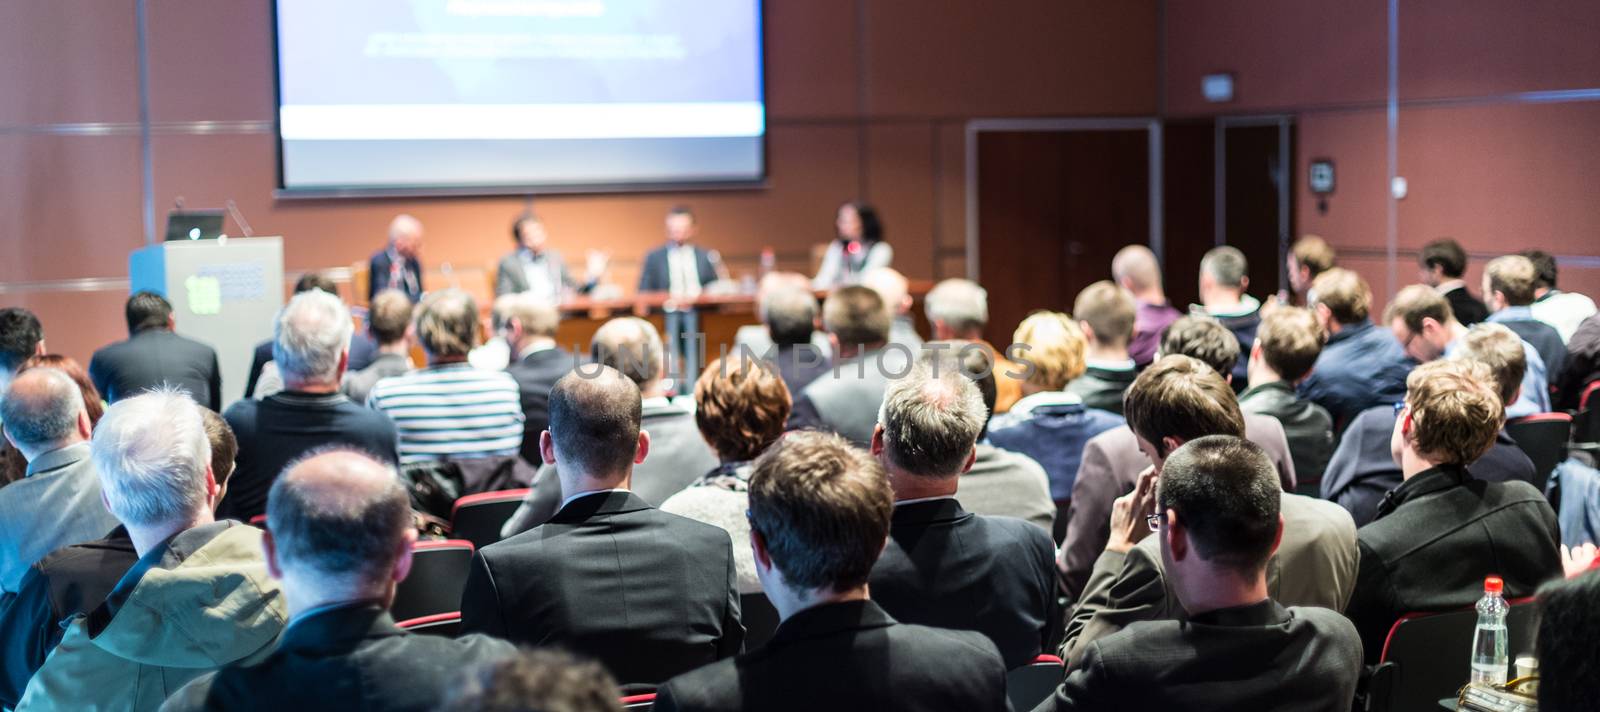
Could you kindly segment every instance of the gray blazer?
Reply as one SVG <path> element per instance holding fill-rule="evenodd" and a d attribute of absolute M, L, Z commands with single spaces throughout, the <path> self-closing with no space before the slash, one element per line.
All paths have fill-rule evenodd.
<path fill-rule="evenodd" d="M 1316 607 L 1342 612 L 1353 592 L 1359 563 L 1355 525 L 1348 512 L 1334 503 L 1284 492 L 1280 499 L 1284 528 L 1279 548 L 1267 566 L 1268 595 L 1285 605 Z M 1164 578 L 1158 537 L 1149 535 L 1125 555 L 1104 551 L 1096 562 L 1084 594 L 1069 619 L 1061 653 L 1070 669 L 1078 663 L 1087 645 L 1139 621 L 1188 619 L 1170 582 Z"/>
<path fill-rule="evenodd" d="M 521 257 L 521 248 L 504 256 L 498 263 L 496 279 L 495 296 L 524 292 L 530 289 Z M 572 276 L 561 254 L 552 248 L 543 251 L 543 260 L 550 273 L 550 284 L 559 285 L 558 293 L 553 296 L 559 299 L 561 290 L 570 289 L 584 294 L 593 288 L 595 280 L 580 284 Z"/>
<path fill-rule="evenodd" d="M 1027 455 L 1005 450 L 986 444 L 977 444 L 976 459 L 972 467 L 960 476 L 957 498 L 966 509 L 976 514 L 994 516 L 1008 516 L 1026 520 L 1051 533 L 1056 510 L 1048 488 L 1048 477 L 1043 467 Z"/>
<path fill-rule="evenodd" d="M 865 352 L 853 358 L 835 362 L 832 369 L 820 375 L 807 386 L 795 400 L 788 424 L 790 429 L 814 429 L 836 433 L 864 448 L 869 442 L 878 420 L 879 407 L 891 376 L 902 376 L 909 372 L 911 352 L 903 348 L 886 348 Z"/>
<path fill-rule="evenodd" d="M 642 409 L 641 429 L 650 432 L 651 448 L 646 460 L 634 467 L 629 489 L 653 507 L 658 507 L 668 498 L 687 487 L 719 464 L 717 457 L 701 436 L 691 409 L 665 399 L 646 398 Z M 564 498 L 555 462 L 539 466 L 528 496 L 502 528 L 502 537 L 509 537 L 543 524 L 556 514 Z"/>
<path fill-rule="evenodd" d="M 0 489 L 0 594 L 15 593 L 27 569 L 50 552 L 65 546 L 103 538 L 120 524 L 102 503 L 100 481 L 90 458 L 90 444 L 83 442 L 39 455 L 30 463 L 27 476 Z"/>

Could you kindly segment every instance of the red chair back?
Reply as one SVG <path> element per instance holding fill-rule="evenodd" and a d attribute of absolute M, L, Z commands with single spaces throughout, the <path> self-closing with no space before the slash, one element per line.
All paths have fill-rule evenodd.
<path fill-rule="evenodd" d="M 1580 396 L 1579 401 L 1579 411 L 1588 410 L 1589 402 L 1596 393 L 1600 393 L 1600 380 L 1596 380 L 1585 387 Z"/>
<path fill-rule="evenodd" d="M 1380 664 L 1375 670 L 1368 685 L 1368 711 L 1391 710 L 1415 710 L 1436 708 L 1439 700 L 1455 696 L 1457 690 L 1469 680 L 1472 645 L 1478 615 L 1472 606 L 1462 609 L 1436 613 L 1413 613 L 1402 616 L 1392 627 L 1385 641 Z M 1535 598 L 1511 599 L 1507 622 L 1509 659 L 1533 650 L 1538 612 Z"/>
<path fill-rule="evenodd" d="M 499 541 L 501 528 L 529 494 L 529 489 L 523 488 L 468 495 L 457 499 L 452 509 L 451 522 L 451 535 L 455 538 L 472 542 L 476 547 L 480 548 Z"/>
<path fill-rule="evenodd" d="M 449 612 L 434 615 L 398 621 L 396 626 L 413 633 L 453 638 L 459 634 L 462 615 L 458 612 Z"/>
<path fill-rule="evenodd" d="M 1031 710 L 1049 697 L 1064 678 L 1065 671 L 1062 659 L 1054 655 L 1041 654 L 1033 662 L 1009 671 L 1006 677 L 1007 695 L 1014 710 Z"/>
<path fill-rule="evenodd" d="M 413 547 L 412 567 L 407 577 L 398 584 L 391 611 L 395 620 L 407 620 L 459 611 L 463 590 L 475 547 L 469 542 L 461 540 L 419 541 Z"/>
<path fill-rule="evenodd" d="M 655 692 L 643 694 L 624 696 L 619 699 L 624 710 L 646 710 L 652 707 L 656 696 Z"/>

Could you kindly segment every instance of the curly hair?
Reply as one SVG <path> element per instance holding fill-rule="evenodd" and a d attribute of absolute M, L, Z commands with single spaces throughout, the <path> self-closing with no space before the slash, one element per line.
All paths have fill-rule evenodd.
<path fill-rule="evenodd" d="M 723 460 L 733 462 L 751 461 L 782 435 L 792 404 L 791 395 L 782 379 L 768 363 L 759 360 L 725 357 L 710 362 L 693 386 L 696 405 L 695 419 L 701 435 Z"/>

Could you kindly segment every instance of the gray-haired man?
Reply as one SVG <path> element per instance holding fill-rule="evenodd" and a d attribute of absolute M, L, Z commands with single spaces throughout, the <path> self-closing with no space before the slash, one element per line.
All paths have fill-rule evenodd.
<path fill-rule="evenodd" d="M 353 451 L 331 451 L 315 455 L 290 467 L 271 489 L 268 507 L 268 531 L 264 539 L 268 570 L 282 582 L 291 620 L 275 653 L 257 665 L 234 665 L 184 687 L 164 705 L 163 710 L 229 709 L 234 710 L 332 709 L 404 711 L 437 709 L 446 691 L 464 666 L 508 657 L 516 651 L 509 643 L 473 634 L 457 640 L 409 634 L 397 627 L 388 612 L 398 583 L 409 574 L 415 537 L 407 494 L 392 466 Z"/>
<path fill-rule="evenodd" d="M 269 488 L 286 465 L 314 450 L 340 445 L 362 449 L 392 463 L 396 461 L 397 431 L 388 415 L 357 405 L 341 393 L 341 379 L 347 367 L 353 326 L 347 309 L 338 298 L 319 289 L 296 294 L 281 311 L 276 322 L 273 361 L 283 376 L 284 390 L 259 400 L 242 400 L 230 406 L 224 414 L 239 443 L 236 468 L 218 511 L 219 518 L 233 518 L 245 521 L 264 512 Z"/>
<path fill-rule="evenodd" d="M 1053 649 L 1064 622 L 1057 603 L 1053 543 L 1048 533 L 1019 519 L 975 515 L 964 510 L 956 498 L 960 475 L 972 466 L 976 457 L 975 443 L 989 416 L 979 389 L 951 358 L 920 361 L 906 378 L 889 382 L 870 449 L 886 470 L 896 501 L 887 547 L 874 566 L 869 583 L 873 599 L 898 621 L 947 628 L 974 630 L 986 634 L 999 649 L 1008 669 L 1031 662 L 1039 653 Z"/>

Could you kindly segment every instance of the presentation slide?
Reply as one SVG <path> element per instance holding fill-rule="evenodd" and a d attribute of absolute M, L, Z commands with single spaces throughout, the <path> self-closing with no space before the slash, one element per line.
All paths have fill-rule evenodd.
<path fill-rule="evenodd" d="M 574 189 L 754 181 L 764 177 L 765 112 L 762 82 L 760 0 L 276 0 L 281 186 L 287 190 Z"/>

